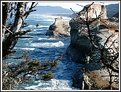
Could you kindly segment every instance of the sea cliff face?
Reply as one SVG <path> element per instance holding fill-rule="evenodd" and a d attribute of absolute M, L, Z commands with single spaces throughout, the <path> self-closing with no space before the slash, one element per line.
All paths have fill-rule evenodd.
<path fill-rule="evenodd" d="M 71 42 L 67 50 L 67 54 L 71 57 L 72 60 L 78 63 L 85 64 L 86 62 L 86 57 L 90 54 L 92 47 L 92 45 L 90 41 L 88 32 L 87 27 L 86 25 L 80 17 L 83 16 L 82 11 L 84 14 L 84 9 L 77 14 L 79 15 L 71 19 L 69 23 L 71 27 L 70 33 L 71 37 Z M 90 26 L 91 29 L 94 34 L 96 34 L 97 30 L 95 29 L 97 29 L 97 25 L 99 25 L 98 21 L 94 21 L 96 22 L 91 25 Z M 95 39 L 95 40 L 99 40 L 97 39 L 99 38 Z M 84 18 L 83 18 L 84 20 L 86 19 Z M 94 35 L 93 37 L 95 37 Z"/>
<path fill-rule="evenodd" d="M 59 37 L 66 36 L 70 36 L 70 30 L 69 21 L 65 21 L 62 17 L 58 18 L 55 18 L 55 22 L 51 25 L 50 25 L 49 29 L 46 34 L 46 35 L 54 37 Z"/>
<path fill-rule="evenodd" d="M 71 41 L 69 46 L 67 50 L 67 54 L 69 54 L 69 55 L 72 59 L 74 61 L 78 63 L 82 63 L 82 64 L 86 63 L 85 60 L 86 62 L 86 57 L 91 54 L 91 49 L 92 51 L 93 47 L 90 41 L 88 32 L 87 25 L 82 20 L 80 17 L 83 16 L 80 14 L 82 14 L 81 12 L 85 13 L 84 12 L 84 9 L 78 13 L 78 16 L 75 17 L 71 19 L 69 23 L 71 28 L 70 33 L 71 37 Z M 106 9 L 104 9 L 101 11 L 105 17 L 100 17 L 100 19 L 96 19 L 96 20 L 91 23 L 90 23 L 89 27 L 90 27 L 90 32 L 92 35 L 93 41 L 94 39 L 95 44 L 100 44 L 101 42 L 102 46 L 107 38 L 108 37 L 112 34 L 113 34 L 117 37 L 118 36 L 118 32 L 115 32 L 119 30 L 118 26 L 120 25 L 116 22 L 111 21 L 107 19 L 106 20 L 107 16 Z M 94 20 L 94 19 L 93 15 L 91 18 L 92 12 L 90 14 L 90 11 L 88 15 L 90 16 L 89 21 L 90 22 L 93 20 Z M 101 5 L 95 5 L 95 4 L 93 5 L 98 7 L 93 8 L 95 11 L 100 9 Z M 90 6 L 89 10 L 91 8 Z M 86 14 L 86 11 L 85 12 Z M 84 19 L 85 21 L 85 18 Z"/>
<path fill-rule="evenodd" d="M 92 19 L 91 18 L 96 18 L 97 16 L 101 15 L 100 17 L 103 19 L 107 19 L 107 12 L 106 12 L 106 7 L 104 5 L 101 5 L 101 4 L 90 4 L 85 6 L 83 9 L 84 9 L 79 12 L 80 15 L 81 15 L 82 18 L 86 18 L 87 17 L 86 14 L 87 12 L 86 12 L 88 7 L 88 8 L 88 18 Z M 89 8 L 88 8 L 89 7 Z"/>
<path fill-rule="evenodd" d="M 100 63 L 100 58 L 102 58 L 102 56 L 99 49 L 98 51 L 92 43 L 91 40 L 93 40 L 94 44 L 98 47 L 96 48 L 100 48 L 105 47 L 103 48 L 109 50 L 109 46 L 113 52 L 114 50 L 113 55 L 117 53 L 119 49 L 119 26 L 118 22 L 112 21 L 111 21 L 108 19 L 106 10 L 105 6 L 97 4 L 92 5 L 94 4 L 90 5 L 85 6 L 84 9 L 81 11 L 77 13 L 77 16 L 72 18 L 69 23 L 71 28 L 70 33 L 71 37 L 71 41 L 69 46 L 67 49 L 67 54 L 71 59 L 73 61 L 77 63 L 80 63 L 84 65 L 84 70 L 82 68 L 77 72 L 75 74 L 73 78 L 73 86 L 77 87 L 81 89 L 110 89 L 110 82 L 109 84 L 110 79 L 109 72 L 106 70 L 108 69 L 103 69 L 102 63 Z M 105 57 L 104 61 L 109 62 L 110 62 L 108 55 L 112 56 L 111 55 L 112 51 L 105 51 L 103 54 L 104 59 Z M 118 67 L 118 58 L 117 60 L 112 67 L 116 69 L 119 69 L 115 67 Z M 112 89 L 118 89 L 118 85 L 115 83 L 112 84 Z M 99 16 L 94 16 L 95 13 L 93 12 L 98 12 L 100 11 L 101 13 L 97 15 Z M 90 29 L 91 38 L 93 39 L 90 39 L 89 34 L 89 29 Z M 118 73 L 112 72 L 112 74 L 118 75 Z M 89 28 L 87 26 L 86 19 L 88 22 Z M 88 20 L 86 15 L 87 13 L 88 10 Z M 100 76 L 105 76 L 108 75 L 108 77 L 102 77 Z M 87 7 L 88 7 L 87 11 L 85 8 Z M 114 80 L 117 77 L 113 77 Z M 97 17 L 101 16 L 100 17 L 100 18 Z M 111 45 L 112 43 L 113 45 L 113 46 Z M 84 71 L 80 71 L 81 70 L 82 70 Z"/>

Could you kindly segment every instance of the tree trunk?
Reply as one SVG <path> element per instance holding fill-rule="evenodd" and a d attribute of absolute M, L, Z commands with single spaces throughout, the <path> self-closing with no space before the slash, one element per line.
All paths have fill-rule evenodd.
<path fill-rule="evenodd" d="M 19 2 L 17 5 L 17 11 L 15 17 L 14 23 L 11 29 L 13 32 L 17 32 L 21 30 L 20 29 L 25 18 L 24 13 L 25 15 L 25 9 L 26 3 L 24 2 Z"/>
<path fill-rule="evenodd" d="M 23 32 L 25 31 L 21 31 L 21 28 L 24 23 L 24 21 L 30 13 L 31 12 L 35 11 L 36 10 L 32 10 L 36 5 L 35 6 L 33 2 L 32 4 L 28 11 L 27 11 L 26 7 L 27 9 L 26 5 L 27 7 L 27 2 L 21 2 L 13 3 L 8 3 L 6 2 L 1 4 L 3 5 L 2 9 L 3 7 L 2 14 L 2 27 L 3 25 L 2 29 L 3 27 L 2 32 L 3 30 L 2 34 L 3 33 L 2 39 L 3 37 L 2 44 L 2 53 L 3 57 L 5 56 L 13 49 L 17 42 L 19 37 L 22 35 L 23 35 L 28 32 L 30 31 Z M 7 26 L 9 25 L 6 25 L 7 19 L 7 17 L 9 17 L 8 11 L 12 13 L 12 12 L 11 8 L 12 9 L 15 11 L 14 18 L 12 26 L 10 26 L 10 30 Z M 12 4 L 15 6 L 18 6 L 16 8 L 15 10 L 15 7 L 13 9 L 12 5 L 10 7 L 10 4 Z"/>
<path fill-rule="evenodd" d="M 2 13 L 2 25 L 6 26 L 7 17 L 8 15 L 9 3 L 5 2 L 4 2 L 2 6 L 2 10 L 3 8 Z M 5 34 L 5 30 L 6 32 L 5 28 L 2 28 L 2 41 L 4 40 Z"/>

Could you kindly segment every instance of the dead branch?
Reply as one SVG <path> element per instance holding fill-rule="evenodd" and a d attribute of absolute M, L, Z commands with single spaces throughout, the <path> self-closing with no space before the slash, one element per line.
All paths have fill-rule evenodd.
<path fill-rule="evenodd" d="M 80 14 L 75 12 L 72 8 L 70 8 L 73 13 L 78 17 L 79 17 L 80 20 L 84 23 L 85 23 L 85 20 L 84 19 L 80 17 Z M 76 21 L 76 20 L 75 19 L 75 21 Z M 79 23 L 80 23 L 80 22 L 79 21 Z"/>
<path fill-rule="evenodd" d="M 12 34 L 14 33 L 7 28 L 5 27 L 7 26 L 2 25 L 6 30 Z"/>
<path fill-rule="evenodd" d="M 32 3 L 28 11 L 25 12 L 24 16 L 27 18 L 30 13 L 36 11 L 35 8 L 33 11 L 33 8 L 37 6 L 38 3 L 32 2 Z M 35 5 L 34 6 L 34 4 L 35 4 Z"/>
<path fill-rule="evenodd" d="M 78 4 L 77 4 L 76 5 L 83 7 L 85 6 Z"/>
<path fill-rule="evenodd" d="M 106 40 L 103 47 L 105 48 L 105 46 L 108 42 L 109 40 L 113 35 L 113 34 L 109 36 Z"/>
<path fill-rule="evenodd" d="M 114 46 L 114 44 L 117 40 L 117 38 L 116 38 L 109 47 L 110 48 L 113 44 Z"/>
<path fill-rule="evenodd" d="M 70 8 L 73 13 L 77 16 L 79 15 L 71 8 Z"/>
<path fill-rule="evenodd" d="M 28 31 L 19 31 L 14 33 L 13 36 L 14 37 L 19 37 L 26 34 L 27 33 L 32 31 L 30 30 L 26 30 Z"/>

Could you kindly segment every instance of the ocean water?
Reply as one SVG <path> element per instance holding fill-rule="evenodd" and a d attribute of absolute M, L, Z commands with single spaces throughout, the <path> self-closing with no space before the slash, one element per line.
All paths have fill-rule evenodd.
<path fill-rule="evenodd" d="M 70 42 L 70 37 L 60 38 L 49 38 L 49 37 L 45 35 L 47 30 L 48 30 L 48 27 L 54 22 L 54 18 L 60 17 L 58 16 L 60 15 L 56 16 L 50 15 L 46 15 L 32 14 L 34 15 L 30 15 L 26 20 L 26 21 L 29 25 L 28 26 L 24 28 L 24 30 L 28 29 L 32 29 L 32 32 L 30 32 L 23 36 L 27 37 L 29 38 L 23 38 L 19 39 L 19 40 L 16 45 L 14 49 L 17 51 L 15 55 L 10 55 L 6 60 L 7 62 L 11 64 L 12 63 L 16 63 L 21 61 L 21 59 L 16 59 L 14 58 L 19 57 L 24 53 L 28 53 L 31 58 L 34 59 L 38 59 L 42 62 L 46 61 L 47 60 L 52 60 L 56 58 L 61 54 L 63 54 L 66 52 L 66 48 L 69 46 Z M 60 61 L 57 67 L 55 73 L 54 71 L 55 76 L 54 78 L 48 81 L 38 80 L 34 80 L 28 83 L 23 83 L 15 87 L 14 90 L 79 90 L 77 89 L 72 87 L 72 78 L 73 74 L 81 65 L 75 63 L 65 57 L 64 58 L 62 61 Z M 71 20 L 69 19 L 71 18 L 63 16 L 65 17 L 62 17 L 66 20 Z M 36 24 L 39 24 L 38 28 L 37 26 L 36 28 Z"/>

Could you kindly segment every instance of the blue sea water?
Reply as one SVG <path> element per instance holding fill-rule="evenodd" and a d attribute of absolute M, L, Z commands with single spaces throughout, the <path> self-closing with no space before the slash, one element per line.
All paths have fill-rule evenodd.
<path fill-rule="evenodd" d="M 52 60 L 56 58 L 61 54 L 63 54 L 67 51 L 66 50 L 70 43 L 70 37 L 60 38 L 49 38 L 49 37 L 45 35 L 47 30 L 48 30 L 49 26 L 53 23 L 55 18 L 60 17 L 58 16 L 50 15 L 46 15 L 32 14 L 26 19 L 26 23 L 30 24 L 22 30 L 32 29 L 32 32 L 27 33 L 24 37 L 29 37 L 27 38 L 20 38 L 15 47 L 14 50 L 16 50 L 16 52 L 14 55 L 10 55 L 6 60 L 9 64 L 14 63 L 21 62 L 21 59 L 16 59 L 16 58 L 21 56 L 24 52 L 25 53 L 29 54 L 29 57 L 33 59 L 37 59 L 43 62 L 47 60 Z M 65 56 L 64 59 L 60 62 L 59 63 L 55 72 L 55 77 L 49 81 L 38 80 L 36 81 L 32 81 L 28 83 L 24 83 L 15 87 L 14 89 L 17 90 L 77 90 L 77 89 L 72 87 L 72 76 L 73 74 L 81 65 L 78 64 L 78 65 L 73 62 L 69 61 Z M 68 20 L 71 18 L 67 17 L 62 17 L 66 20 Z M 36 28 L 36 24 L 39 24 L 38 28 L 37 26 Z"/>
<path fill-rule="evenodd" d="M 27 37 L 31 37 L 29 38 L 25 38 L 19 39 L 19 40 L 15 48 L 15 49 L 19 50 L 19 49 L 21 50 L 28 51 L 31 57 L 34 58 L 40 59 L 42 61 L 46 59 L 44 58 L 51 60 L 49 59 L 53 59 L 61 53 L 65 53 L 64 52 L 69 44 L 70 40 L 70 38 L 69 37 L 63 38 L 59 38 L 57 39 L 53 38 L 49 38 L 49 37 L 45 35 L 47 31 L 48 30 L 50 25 L 54 22 L 54 18 L 58 17 L 59 16 L 43 15 L 36 14 L 34 15 L 35 14 L 31 15 L 27 18 L 26 23 L 30 24 L 28 26 L 24 28 L 25 30 L 28 29 L 32 29 L 32 32 L 28 33 L 26 33 L 28 34 L 24 36 Z M 36 27 L 36 25 L 37 24 L 40 26 Z"/>

